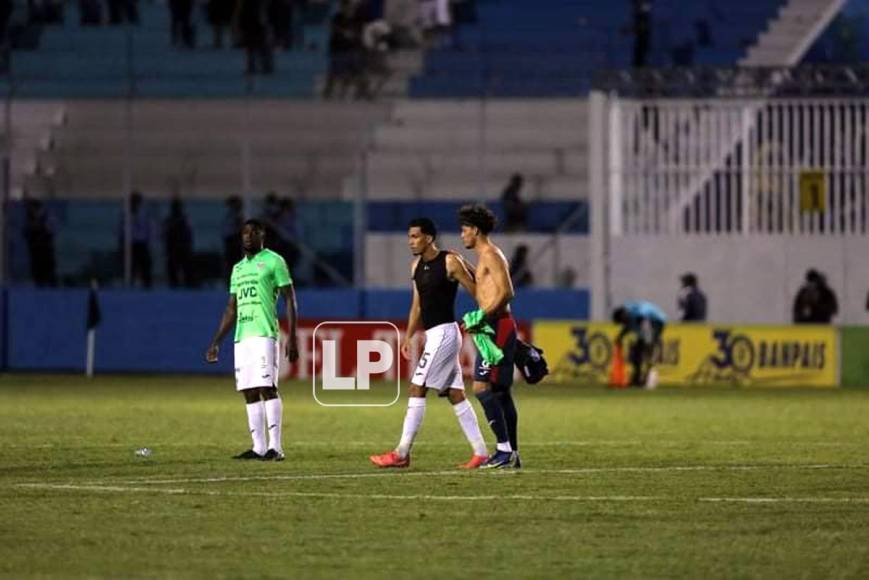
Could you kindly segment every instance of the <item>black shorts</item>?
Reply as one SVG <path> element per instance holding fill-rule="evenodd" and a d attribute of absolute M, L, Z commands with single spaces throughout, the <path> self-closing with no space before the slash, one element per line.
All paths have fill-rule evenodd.
<path fill-rule="evenodd" d="M 487 365 L 478 352 L 474 369 L 474 381 L 489 383 L 494 391 L 509 389 L 513 385 L 514 363 L 517 345 L 517 329 L 515 321 L 510 313 L 505 313 L 499 316 L 487 318 L 486 321 L 495 331 L 494 343 L 503 351 L 504 357 L 496 366 Z"/>
<path fill-rule="evenodd" d="M 639 364 L 647 357 L 653 356 L 655 347 L 663 347 L 662 336 L 665 326 L 664 322 L 653 320 L 644 320 L 641 325 L 640 329 L 637 333 L 637 338 L 629 355 L 630 361 L 634 364 Z"/>

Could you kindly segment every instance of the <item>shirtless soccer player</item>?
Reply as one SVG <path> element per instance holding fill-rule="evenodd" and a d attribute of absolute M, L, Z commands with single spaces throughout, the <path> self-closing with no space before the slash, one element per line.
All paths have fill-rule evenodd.
<path fill-rule="evenodd" d="M 252 448 L 236 456 L 235 459 L 256 459 L 280 461 L 284 459 L 281 443 L 282 403 L 277 391 L 279 362 L 278 322 L 275 309 L 278 294 L 284 295 L 286 303 L 286 315 L 290 326 L 289 335 L 283 354 L 293 363 L 298 359 L 296 332 L 297 309 L 292 280 L 285 261 L 279 254 L 264 248 L 264 227 L 258 220 L 247 220 L 242 228 L 242 244 L 244 256 L 232 269 L 229 300 L 217 330 L 206 352 L 206 360 L 211 363 L 217 362 L 220 342 L 235 323 L 235 374 L 237 390 L 243 393 L 246 403 L 249 429 L 253 440 Z M 268 443 L 265 427 L 267 423 Z"/>
<path fill-rule="evenodd" d="M 497 440 L 496 451 L 482 468 L 520 467 L 517 439 L 517 411 L 511 394 L 514 360 L 517 341 L 517 330 L 509 305 L 514 296 L 514 292 L 507 261 L 501 250 L 488 238 L 495 225 L 495 215 L 482 205 L 468 205 L 461 208 L 458 215 L 462 242 L 467 249 L 473 249 L 479 259 L 474 272 L 476 286 L 476 299 L 480 310 L 470 314 L 481 314 L 481 323 L 489 326 L 494 332 L 493 342 L 503 353 L 503 358 L 495 365 L 489 364 L 479 352 L 475 366 L 473 388 Z"/>
<path fill-rule="evenodd" d="M 411 269 L 413 293 L 406 334 L 401 346 L 401 352 L 405 359 L 409 359 L 411 341 L 421 322 L 425 330 L 425 346 L 411 381 L 408 403 L 400 442 L 395 450 L 379 455 L 371 456 L 370 460 L 379 467 L 408 467 L 410 463 L 410 452 L 415 437 L 422 423 L 426 407 L 426 394 L 429 388 L 447 396 L 474 454 L 468 462 L 458 467 L 475 470 L 487 461 L 487 449 L 472 405 L 465 397 L 462 370 L 458 359 L 463 339 L 454 314 L 457 285 L 461 284 L 472 296 L 475 292 L 475 284 L 461 257 L 448 251 L 439 250 L 435 243 L 437 232 L 433 222 L 425 217 L 410 221 L 408 233 L 410 251 L 415 256 Z"/>

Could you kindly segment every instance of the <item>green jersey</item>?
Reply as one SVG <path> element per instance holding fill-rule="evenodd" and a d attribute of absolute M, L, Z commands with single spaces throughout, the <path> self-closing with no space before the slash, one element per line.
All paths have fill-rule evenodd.
<path fill-rule="evenodd" d="M 230 293 L 235 295 L 237 303 L 237 317 L 234 341 L 238 342 L 249 337 L 278 337 L 278 327 L 276 311 L 276 302 L 279 288 L 291 285 L 292 281 L 286 262 L 279 254 L 267 249 L 263 249 L 253 256 L 244 258 L 233 267 L 230 284 Z"/>

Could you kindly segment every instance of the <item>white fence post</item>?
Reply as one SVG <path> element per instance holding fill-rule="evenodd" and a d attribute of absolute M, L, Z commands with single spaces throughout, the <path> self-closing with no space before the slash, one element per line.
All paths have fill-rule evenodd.
<path fill-rule="evenodd" d="M 591 320 L 604 320 L 609 306 L 609 296 L 607 280 L 607 272 L 609 228 L 610 223 L 608 214 L 619 214 L 621 209 L 609 195 L 615 191 L 607 187 L 606 170 L 606 148 L 609 141 L 612 162 L 612 140 L 607 139 L 608 134 L 608 99 L 602 92 L 592 92 L 589 101 L 589 184 L 590 206 L 591 286 Z"/>

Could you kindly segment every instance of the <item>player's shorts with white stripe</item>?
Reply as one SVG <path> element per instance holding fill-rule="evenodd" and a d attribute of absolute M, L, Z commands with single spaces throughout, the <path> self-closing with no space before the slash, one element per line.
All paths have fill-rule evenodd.
<path fill-rule="evenodd" d="M 413 384 L 442 391 L 449 388 L 464 389 L 464 383 L 459 359 L 462 343 L 462 336 L 457 323 L 453 322 L 439 325 L 425 331 L 425 341 L 424 350 L 420 358 L 411 380 Z"/>
<path fill-rule="evenodd" d="M 267 337 L 248 337 L 234 344 L 235 379 L 237 391 L 262 387 L 278 387 L 279 343 L 275 338 Z"/>

